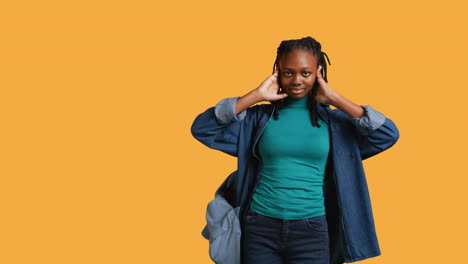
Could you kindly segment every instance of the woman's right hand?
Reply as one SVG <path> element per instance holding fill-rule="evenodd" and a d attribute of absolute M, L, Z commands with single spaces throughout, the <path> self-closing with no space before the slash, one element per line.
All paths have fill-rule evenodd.
<path fill-rule="evenodd" d="M 278 80 L 278 71 L 276 71 L 276 72 L 263 81 L 258 88 L 256 88 L 258 94 L 262 101 L 274 101 L 282 99 L 288 96 L 288 94 L 284 92 L 280 94 L 278 94 L 279 87 Z"/>
<path fill-rule="evenodd" d="M 283 93 L 279 94 L 277 93 L 279 89 L 278 79 L 278 72 L 276 72 L 270 76 L 260 84 L 260 86 L 243 96 L 239 97 L 236 103 L 235 110 L 236 115 L 240 113 L 254 104 L 258 103 L 262 101 L 275 101 L 287 97 L 287 93 Z"/>

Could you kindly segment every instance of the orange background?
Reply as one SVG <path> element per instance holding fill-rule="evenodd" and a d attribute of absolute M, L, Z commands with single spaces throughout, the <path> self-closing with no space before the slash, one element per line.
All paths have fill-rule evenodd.
<path fill-rule="evenodd" d="M 358 104 L 369 104 L 392 119 L 400 130 L 401 138 L 394 147 L 364 162 L 382 255 L 361 263 L 459 263 L 465 259 L 468 216 L 466 136 L 468 132 L 467 85 L 468 10 L 464 1 L 396 1 L 391 2 L 359 1 L 328 2 L 294 1 L 166 1 L 165 5 L 152 1 L 13 1 L 2 3 L 0 20 L 0 263 L 211 263 L 208 254 L 208 242 L 200 234 L 205 222 L 205 209 L 222 180 L 236 168 L 236 159 L 203 146 L 190 135 L 190 126 L 196 116 L 225 97 L 240 96 L 257 87 L 271 72 L 278 45 L 282 40 L 311 36 L 319 40 L 331 61 L 328 76 L 331 88 Z"/>

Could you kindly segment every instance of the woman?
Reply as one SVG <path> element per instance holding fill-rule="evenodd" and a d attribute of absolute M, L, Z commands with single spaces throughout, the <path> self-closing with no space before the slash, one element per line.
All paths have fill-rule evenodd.
<path fill-rule="evenodd" d="M 192 133 L 196 139 L 209 147 L 238 157 L 238 173 L 235 188 L 227 191 L 232 207 L 239 207 L 242 235 L 242 262 L 246 264 L 301 263 L 322 264 L 352 262 L 380 255 L 362 160 L 375 155 L 394 145 L 399 137 L 398 129 L 392 121 L 368 105 L 362 106 L 350 101 L 329 87 L 327 81 L 325 57 L 329 58 L 321 49 L 321 44 L 309 36 L 301 39 L 282 41 L 278 49 L 272 73 L 260 86 L 241 97 L 226 98 L 196 117 L 192 127 Z M 267 100 L 271 104 L 256 104 Z M 337 108 L 332 111 L 330 104 Z"/>

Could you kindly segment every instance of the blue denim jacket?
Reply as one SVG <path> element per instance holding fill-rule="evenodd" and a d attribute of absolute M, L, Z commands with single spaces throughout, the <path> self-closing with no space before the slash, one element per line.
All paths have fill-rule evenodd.
<path fill-rule="evenodd" d="M 328 104 L 316 104 L 320 116 L 329 126 L 331 140 L 330 153 L 327 165 L 324 186 L 325 203 L 330 242 L 330 264 L 358 261 L 381 255 L 375 228 L 370 198 L 362 161 L 379 153 L 393 146 L 399 138 L 399 132 L 394 122 L 368 105 L 361 106 L 365 111 L 365 115 L 360 118 L 352 118 L 339 109 L 331 109 Z M 235 110 L 238 96 L 223 99 L 214 106 L 209 108 L 195 118 L 191 128 L 192 135 L 207 147 L 221 151 L 237 158 L 237 172 L 235 179 L 229 179 L 229 188 L 219 188 L 216 194 L 222 194 L 233 208 L 239 208 L 239 219 L 242 230 L 246 213 L 248 209 L 262 169 L 262 162 L 259 156 L 257 143 L 265 127 L 272 115 L 263 110 L 268 104 L 259 104 L 251 107 L 236 115 Z"/>

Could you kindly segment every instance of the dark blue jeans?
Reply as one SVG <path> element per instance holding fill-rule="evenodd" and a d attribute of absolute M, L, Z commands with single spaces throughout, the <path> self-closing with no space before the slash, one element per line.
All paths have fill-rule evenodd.
<path fill-rule="evenodd" d="M 245 223 L 242 234 L 242 255 L 244 264 L 329 264 L 329 242 L 327 221 L 325 215 L 299 220 L 287 220 L 269 217 L 249 210 L 246 216 Z"/>

